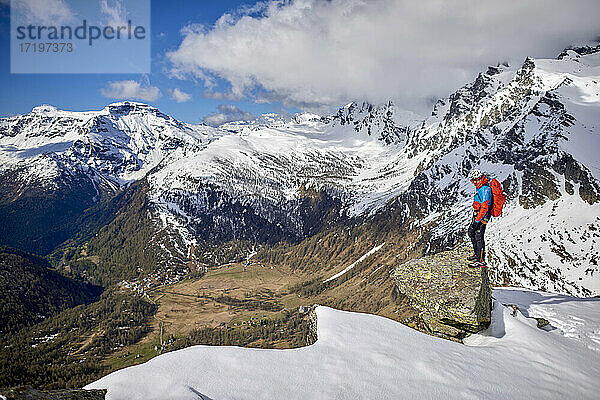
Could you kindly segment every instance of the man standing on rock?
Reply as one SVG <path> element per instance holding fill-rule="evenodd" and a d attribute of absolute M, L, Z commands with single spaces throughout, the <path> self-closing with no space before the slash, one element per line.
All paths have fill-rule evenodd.
<path fill-rule="evenodd" d="M 472 221 L 468 230 L 468 234 L 473 244 L 474 254 L 468 258 L 470 262 L 469 266 L 474 268 L 479 267 L 483 268 L 486 266 L 485 259 L 485 248 L 484 235 L 486 227 L 491 215 L 492 205 L 493 200 L 492 195 L 492 190 L 489 184 L 489 179 L 479 169 L 474 169 L 469 173 L 469 178 L 476 188 L 473 204 L 474 211 Z"/>

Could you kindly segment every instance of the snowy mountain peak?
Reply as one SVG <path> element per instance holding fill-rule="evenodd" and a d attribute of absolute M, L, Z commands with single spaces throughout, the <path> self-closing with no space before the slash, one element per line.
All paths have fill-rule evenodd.
<path fill-rule="evenodd" d="M 402 144 L 406 141 L 410 128 L 407 124 L 406 113 L 397 108 L 391 100 L 386 103 L 376 106 L 367 102 L 363 102 L 359 104 L 355 102 L 350 103 L 339 109 L 337 113 L 331 117 L 331 123 L 333 126 L 338 125 L 350 125 L 358 133 L 365 134 L 376 138 L 387 144 L 395 143 Z"/>
<path fill-rule="evenodd" d="M 321 116 L 313 113 L 308 112 L 304 112 L 302 113 L 297 113 L 293 116 L 292 121 L 293 122 L 297 124 L 300 124 L 314 122 L 320 122 L 321 120 Z"/>
<path fill-rule="evenodd" d="M 31 112 L 34 113 L 40 114 L 47 113 L 53 113 L 57 111 L 58 111 L 57 108 L 51 105 L 45 104 L 41 104 L 41 105 L 34 107 Z"/>
<path fill-rule="evenodd" d="M 600 51 L 600 43 L 595 46 L 585 46 L 571 47 L 565 50 L 559 55 L 557 59 L 561 60 L 565 58 L 570 58 L 575 60 L 583 56 L 595 53 Z"/>
<path fill-rule="evenodd" d="M 257 116 L 253 119 L 226 122 L 218 126 L 219 130 L 228 132 L 239 133 L 245 130 L 253 131 L 270 127 L 281 127 L 290 122 L 290 118 L 286 116 L 275 113 L 264 113 Z"/>
<path fill-rule="evenodd" d="M 519 67 L 505 67 L 492 74 L 481 74 L 472 82 L 437 104 L 432 116 L 410 136 L 405 151 L 410 158 L 419 163 L 417 179 L 422 198 L 418 212 L 422 213 L 424 208 L 430 208 L 428 221 L 437 220 L 438 228 L 433 231 L 435 239 L 445 241 L 456 230 L 458 236 L 469 220 L 468 205 L 472 194 L 467 175 L 471 168 L 481 169 L 502 182 L 510 200 L 504 215 L 491 224 L 489 254 L 498 267 L 496 279 L 517 282 L 524 286 L 581 295 L 600 292 L 598 260 L 600 240 L 596 227 L 600 222 L 600 163 L 596 154 L 600 146 L 598 128 L 600 121 L 600 52 L 588 52 L 588 54 L 556 59 L 526 59 Z M 451 211 L 462 198 L 466 207 L 461 217 Z"/>
<path fill-rule="evenodd" d="M 123 102 L 118 102 L 112 103 L 106 106 L 103 110 L 111 114 L 116 115 L 125 115 L 135 113 L 141 114 L 144 113 L 148 113 L 164 115 L 166 116 L 166 114 L 162 114 L 157 108 L 144 103 L 129 101 L 125 101 Z"/>

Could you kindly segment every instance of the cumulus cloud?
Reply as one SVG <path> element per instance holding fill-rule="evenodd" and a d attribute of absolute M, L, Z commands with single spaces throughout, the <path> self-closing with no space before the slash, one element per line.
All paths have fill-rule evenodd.
<path fill-rule="evenodd" d="M 191 100 L 191 95 L 183 91 L 178 88 L 176 88 L 171 91 L 170 92 L 170 97 L 174 100 L 179 103 L 182 103 Z"/>
<path fill-rule="evenodd" d="M 228 100 L 233 101 L 240 100 L 244 97 L 241 93 L 235 94 L 231 92 L 216 91 L 208 90 L 203 93 L 203 95 L 205 98 L 221 100 Z"/>
<path fill-rule="evenodd" d="M 280 99 L 285 105 L 306 108 L 342 104 L 348 101 L 364 99 L 373 102 L 381 102 L 391 98 L 410 109 L 424 111 L 432 99 L 444 97 L 474 77 L 488 66 L 502 62 L 521 63 L 526 56 L 541 57 L 554 57 L 565 47 L 596 39 L 600 33 L 597 18 L 600 13 L 600 2 L 592 0 L 451 0 L 330 0 L 297 0 L 293 1 L 270 1 L 230 14 L 225 14 L 211 27 L 191 25 L 182 30 L 184 37 L 178 49 L 167 54 L 173 75 L 204 80 L 207 87 L 214 86 L 215 79 L 223 79 L 229 83 L 231 96 L 256 96 L 257 91 L 261 92 L 259 99 Z"/>
<path fill-rule="evenodd" d="M 17 19 L 20 23 L 23 18 L 28 24 L 49 25 L 59 25 L 68 23 L 74 21 L 75 14 L 64 0 L 16 0 L 11 2 L 11 6 L 15 8 L 12 11 L 17 13 Z"/>
<path fill-rule="evenodd" d="M 146 83 L 142 83 L 132 80 L 124 80 L 122 81 L 114 81 L 108 82 L 107 87 L 101 89 L 102 95 L 108 98 L 119 99 L 138 99 L 148 101 L 153 101 L 159 98 L 161 94 L 159 88 Z"/>
<path fill-rule="evenodd" d="M 255 118 L 253 114 L 240 109 L 236 106 L 231 104 L 220 104 L 217 108 L 218 112 L 214 112 L 208 115 L 204 119 L 204 123 L 211 126 L 218 126 L 227 122 L 237 121 L 244 120 L 251 120 Z"/>

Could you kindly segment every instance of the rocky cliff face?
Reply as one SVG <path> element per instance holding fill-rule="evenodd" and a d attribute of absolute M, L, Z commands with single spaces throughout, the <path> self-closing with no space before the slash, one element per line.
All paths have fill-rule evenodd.
<path fill-rule="evenodd" d="M 460 247 L 455 249 L 409 261 L 393 269 L 390 274 L 400 293 L 408 297 L 416 309 L 420 311 L 420 316 L 428 333 L 445 338 L 459 341 L 469 334 L 477 332 L 488 327 L 491 321 L 491 288 L 486 268 L 468 268 L 466 258 L 473 252 L 467 247 Z"/>
<path fill-rule="evenodd" d="M 394 105 L 392 101 L 388 101 L 387 103 L 377 106 L 364 102 L 360 104 L 353 102 L 340 109 L 338 113 L 328 118 L 327 121 L 332 123 L 333 127 L 337 124 L 351 126 L 356 132 L 374 136 L 378 139 L 388 144 L 394 143 L 401 144 L 405 143 L 411 130 L 410 123 L 412 122 L 410 116 L 400 110 Z"/>

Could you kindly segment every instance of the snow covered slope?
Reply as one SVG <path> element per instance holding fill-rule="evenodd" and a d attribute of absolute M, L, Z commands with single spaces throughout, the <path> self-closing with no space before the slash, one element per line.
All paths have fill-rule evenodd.
<path fill-rule="evenodd" d="M 437 399 L 442 398 L 463 399 L 484 398 L 488 399 L 529 398 L 562 399 L 597 399 L 596 383 L 600 377 L 600 300 L 575 298 L 538 292 L 498 289 L 493 292 L 496 298 L 491 331 L 469 337 L 467 346 L 426 335 L 391 320 L 378 316 L 340 311 L 325 307 L 318 307 L 318 341 L 311 346 L 288 350 L 269 350 L 232 347 L 195 346 L 159 356 L 143 364 L 115 372 L 91 384 L 85 388 L 108 388 L 108 400 L 125 399 L 354 399 L 361 398 L 378 399 L 401 398 Z M 544 330 L 537 328 L 536 321 L 527 317 L 543 316 L 550 320 L 551 326 Z M 503 307 L 501 303 L 517 304 L 522 311 L 512 315 L 512 308 Z"/>
<path fill-rule="evenodd" d="M 225 231 L 222 236 L 240 238 L 249 228 L 260 229 L 249 217 L 277 227 L 291 238 L 301 239 L 315 232 L 306 217 L 306 198 L 329 198 L 331 204 L 327 208 L 339 206 L 348 213 L 355 215 L 376 211 L 401 190 L 402 185 L 408 186 L 414 165 L 409 162 L 396 166 L 390 165 L 390 160 L 398 157 L 399 145 L 388 145 L 379 137 L 354 130 L 352 126 L 327 123 L 317 120 L 291 121 L 281 127 L 270 127 L 222 136 L 200 151 L 171 163 L 149 175 L 153 202 L 162 213 L 171 216 L 175 215 L 182 226 L 192 230 L 192 234 L 201 235 L 200 229 L 205 229 L 209 226 L 221 226 Z M 394 168 L 399 176 L 394 176 L 389 168 Z"/>

